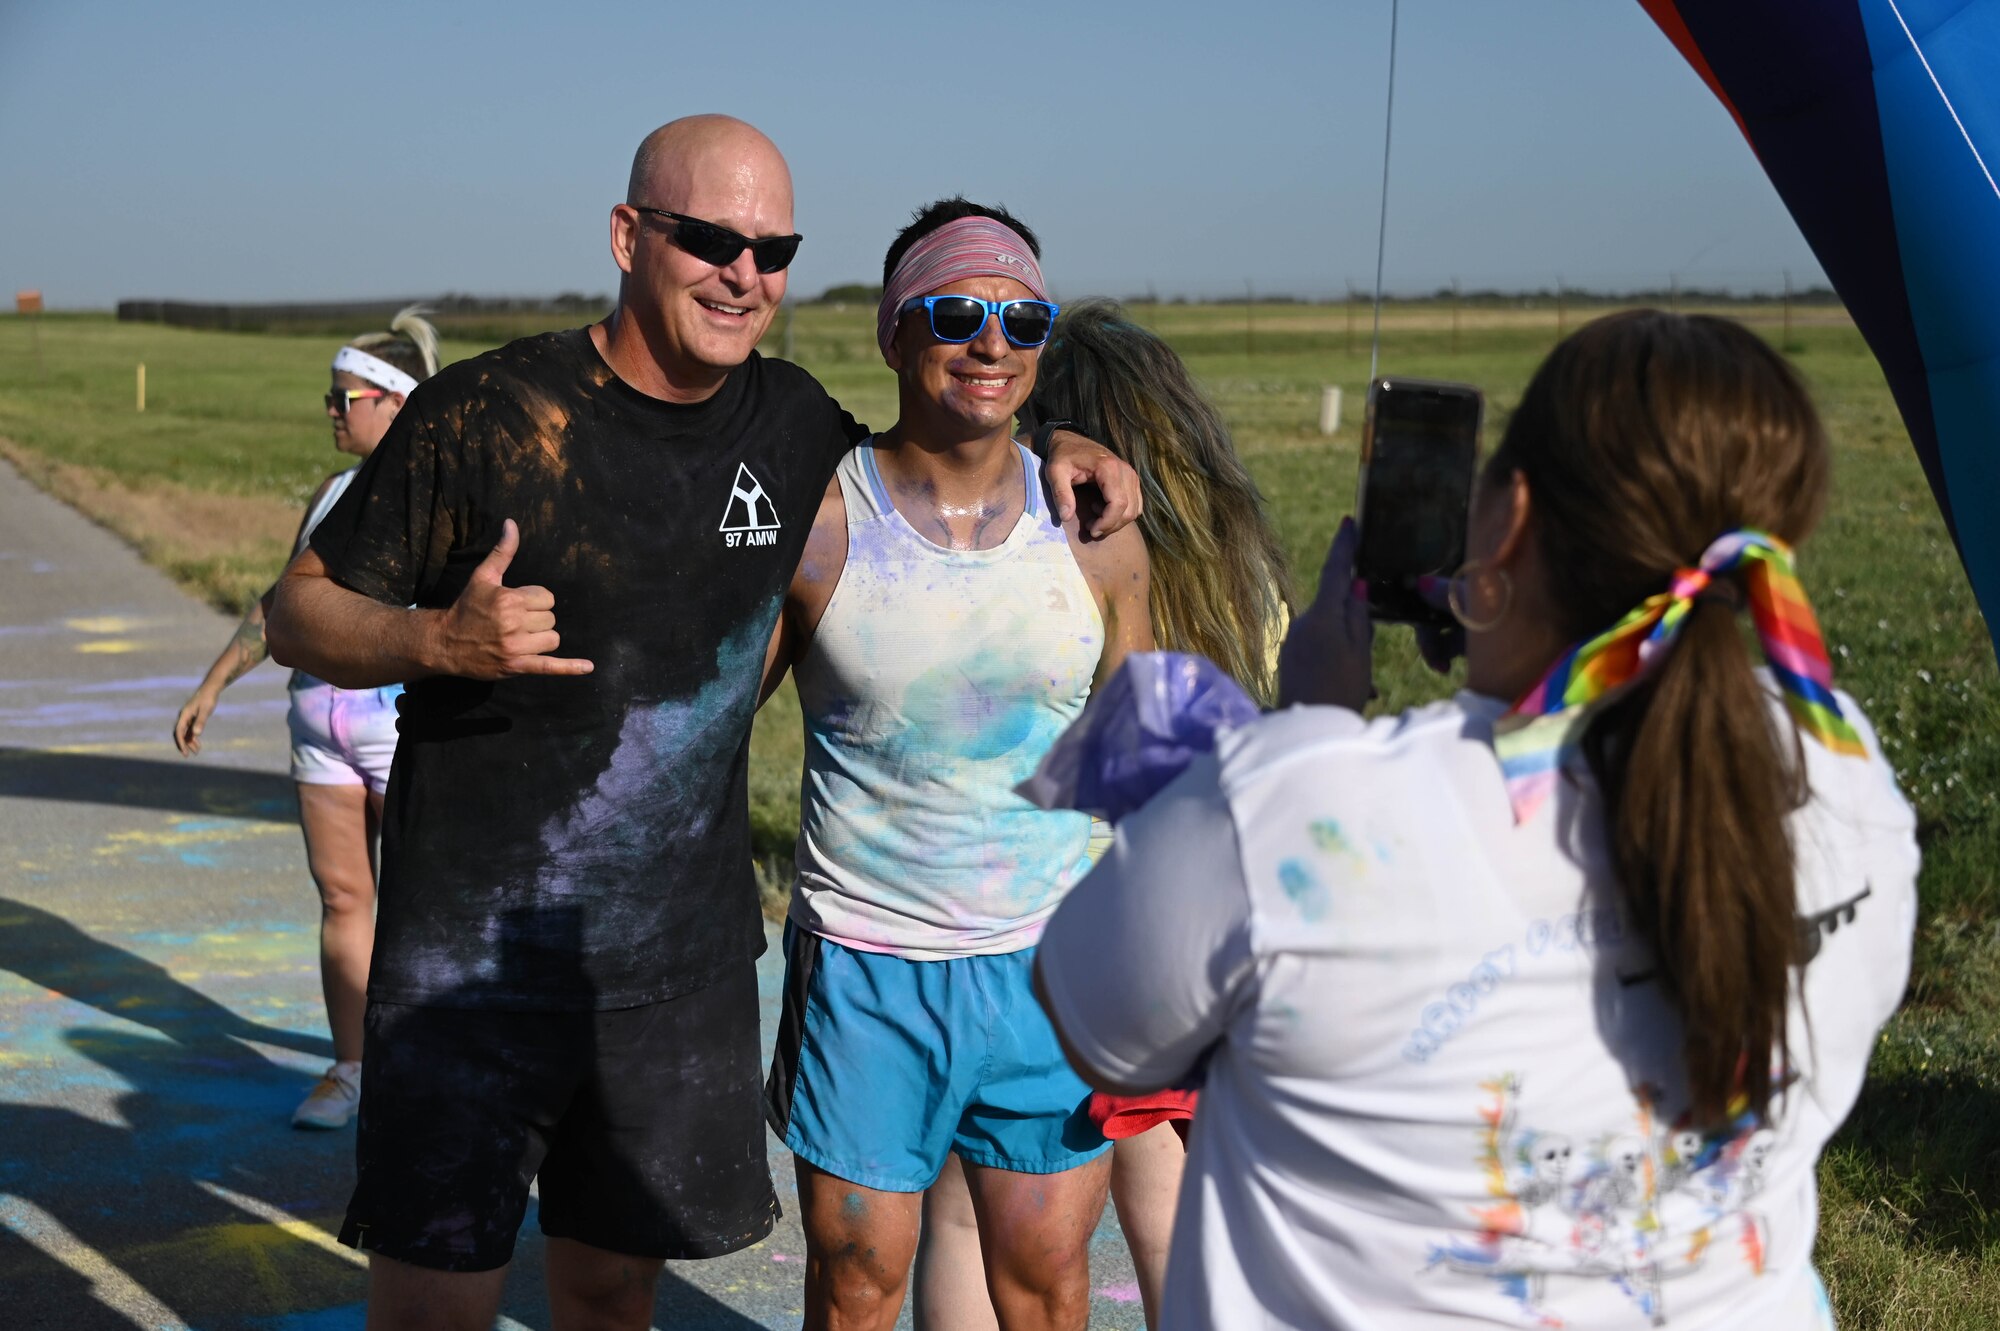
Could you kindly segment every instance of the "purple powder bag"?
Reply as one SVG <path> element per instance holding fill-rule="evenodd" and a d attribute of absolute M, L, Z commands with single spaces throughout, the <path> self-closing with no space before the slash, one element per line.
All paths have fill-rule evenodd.
<path fill-rule="evenodd" d="M 1055 743 L 1032 776 L 1015 789 L 1039 808 L 1079 810 L 1112 822 L 1137 809 L 1186 769 L 1196 755 L 1213 751 L 1218 734 L 1260 716 L 1259 706 L 1228 674 L 1204 657 L 1174 651 L 1130 654 L 1108 682 L 1091 696 L 1083 712 Z"/>

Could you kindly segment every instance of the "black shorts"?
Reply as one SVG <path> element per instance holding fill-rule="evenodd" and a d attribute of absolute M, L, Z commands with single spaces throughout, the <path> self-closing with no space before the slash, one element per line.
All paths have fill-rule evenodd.
<path fill-rule="evenodd" d="M 535 1013 L 421 1007 L 368 1003 L 357 1141 L 358 1180 L 339 1241 L 425 1268 L 452 1271 L 492 1270 L 510 1261 L 532 1181 L 538 1179 L 541 1232 L 622 1254 L 675 1260 L 715 1257 L 747 1247 L 769 1234 L 779 1211 L 764 1150 L 755 967 L 747 961 L 739 971 L 699 991 L 649 1006 L 614 1011 Z"/>

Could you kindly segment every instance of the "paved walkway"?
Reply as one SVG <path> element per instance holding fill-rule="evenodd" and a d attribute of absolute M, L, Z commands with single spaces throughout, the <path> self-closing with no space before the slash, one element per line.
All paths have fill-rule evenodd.
<path fill-rule="evenodd" d="M 268 664 L 231 687 L 209 726 L 201 759 L 181 760 L 167 739 L 175 713 L 233 626 L 181 592 L 113 537 L 36 490 L 0 462 L 0 1292 L 0 1322 L 11 1329 L 360 1328 L 364 1275 L 358 1255 L 332 1241 L 351 1183 L 352 1135 L 292 1132 L 288 1114 L 331 1056 L 317 979 L 316 910 L 286 773 L 284 672 Z M 770 1240 L 725 1260 L 672 1266 L 659 1298 L 658 1327 L 699 1329 L 797 1328 L 801 1256 L 789 1156 L 772 1141 L 772 1166 L 788 1216 Z M 1127 1255 L 1108 1216 L 1095 1245 L 1095 1327 L 1141 1326 Z M 509 1281 L 503 1326 L 546 1327 L 538 1235 L 531 1216 Z M 762 965 L 766 1039 L 775 1027 L 776 947 Z"/>

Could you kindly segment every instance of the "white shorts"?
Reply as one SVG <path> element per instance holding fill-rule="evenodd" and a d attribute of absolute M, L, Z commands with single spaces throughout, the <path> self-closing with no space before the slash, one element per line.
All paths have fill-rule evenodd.
<path fill-rule="evenodd" d="M 298 784 L 364 786 L 377 795 L 385 791 L 398 737 L 396 699 L 402 691 L 401 684 L 372 689 L 346 690 L 315 680 L 294 684 L 290 693 L 291 777 Z"/>

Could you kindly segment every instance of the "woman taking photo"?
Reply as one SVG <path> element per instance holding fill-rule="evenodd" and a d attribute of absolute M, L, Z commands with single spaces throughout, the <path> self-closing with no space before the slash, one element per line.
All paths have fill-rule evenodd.
<path fill-rule="evenodd" d="M 1821 425 L 1794 373 L 1758 338 L 1726 320 L 1639 311 L 1597 320 L 1560 345 L 1532 380 L 1476 490 L 1453 608 L 1466 629 L 1467 689 L 1450 701 L 1365 723 L 1367 630 L 1339 552 L 1286 648 L 1285 672 L 1322 671 L 1345 707 L 1296 707 L 1235 731 L 1120 828 L 1118 844 L 1051 919 L 1038 958 L 1045 1001 L 1080 1073 L 1101 1088 L 1144 1091 L 1207 1068 L 1167 1281 L 1165 1327 L 1461 1328 L 1475 1325 L 1716 1328 L 1832 1327 L 1812 1258 L 1817 1157 L 1856 1099 L 1875 1038 L 1907 979 L 1917 864 L 1913 817 L 1854 700 L 1832 690 L 1826 654 L 1791 560 L 1825 506 L 1829 461 Z"/>
<path fill-rule="evenodd" d="M 349 1121 L 358 1103 L 366 984 L 374 932 L 375 850 L 383 797 L 396 742 L 396 698 L 401 686 L 345 691 L 295 670 L 290 683 L 291 776 L 296 784 L 308 863 L 322 902 L 320 970 L 336 1060 L 293 1114 L 295 1127 L 337 1129 Z M 326 478 L 312 495 L 295 541 L 294 555 L 342 494 L 362 461 L 372 453 L 411 391 L 438 368 L 437 335 L 415 306 L 398 313 L 389 330 L 355 337 L 335 354 L 326 406 L 336 450 L 358 459 L 355 465 Z M 262 661 L 267 654 L 264 626 L 272 592 L 269 588 L 251 608 L 175 721 L 173 738 L 182 755 L 199 753 L 203 734 L 224 689 Z"/>
<path fill-rule="evenodd" d="M 1276 697 L 1276 652 L 1287 622 L 1290 582 L 1280 543 L 1217 408 L 1199 392 L 1180 357 L 1159 337 L 1133 323 L 1116 301 L 1090 299 L 1063 311 L 1041 360 L 1027 417 L 1067 421 L 1135 467 L 1146 503 L 1139 521 L 1152 565 L 1148 610 L 1159 649 L 1207 656 L 1267 707 Z M 1091 1115 L 1114 1142 L 1111 1195 L 1132 1261 L 1148 1326 L 1157 1320 L 1176 1197 L 1186 1156 L 1183 1139 L 1194 1096 L 1172 1094 L 1141 1097 L 1092 1097 Z M 983 1277 L 977 1224 L 958 1159 L 953 1156 L 926 1197 L 914 1308 L 919 1331 L 975 1331 L 997 1325 Z M 1100 854 L 1109 835 L 1092 841 Z"/>

